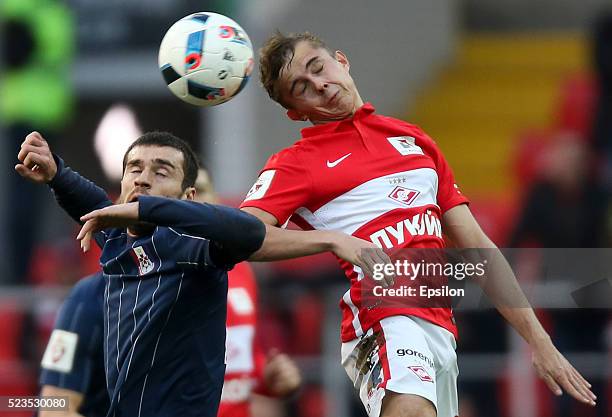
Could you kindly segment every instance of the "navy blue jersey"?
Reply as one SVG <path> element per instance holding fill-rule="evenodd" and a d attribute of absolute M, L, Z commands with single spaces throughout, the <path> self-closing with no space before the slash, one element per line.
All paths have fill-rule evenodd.
<path fill-rule="evenodd" d="M 110 403 L 106 385 L 103 353 L 104 325 L 103 310 L 105 282 L 100 272 L 81 280 L 75 285 L 59 310 L 52 333 L 41 364 L 40 385 L 49 385 L 82 393 L 84 398 L 78 412 L 87 417 L 102 417 L 106 415 Z"/>
<path fill-rule="evenodd" d="M 199 416 L 216 417 L 223 381 L 224 372 L 226 307 L 227 301 L 227 269 L 248 257 L 262 245 L 266 227 L 253 216 L 232 208 L 159 197 L 141 196 L 139 200 L 139 220 L 156 225 L 151 233 L 135 238 L 127 235 L 125 229 L 109 229 L 98 234 L 95 239 L 102 247 L 101 262 L 105 279 L 104 304 L 104 353 L 107 384 L 111 402 L 108 417 Z M 104 191 L 65 166 L 58 157 L 58 175 L 49 183 L 63 208 L 75 219 L 94 209 L 111 204 Z"/>

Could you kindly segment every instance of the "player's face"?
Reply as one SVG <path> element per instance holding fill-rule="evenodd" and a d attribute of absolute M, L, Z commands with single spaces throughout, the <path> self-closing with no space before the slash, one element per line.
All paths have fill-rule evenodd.
<path fill-rule="evenodd" d="M 293 58 L 289 60 L 281 70 L 279 76 L 278 85 L 281 101 L 286 108 L 293 112 L 295 116 L 307 119 L 316 124 L 343 119 L 351 116 L 363 103 L 349 73 L 349 63 L 347 58 L 342 52 L 336 51 L 332 57 L 327 50 L 312 46 L 308 41 L 302 41 L 296 45 Z"/>
<path fill-rule="evenodd" d="M 121 183 L 121 193 L 120 202 L 124 203 L 136 201 L 139 195 L 148 195 L 174 198 L 193 199 L 193 186 L 182 191 L 182 182 L 184 177 L 183 166 L 183 155 L 181 151 L 172 147 L 162 146 L 136 146 L 127 154 L 125 171 Z"/>

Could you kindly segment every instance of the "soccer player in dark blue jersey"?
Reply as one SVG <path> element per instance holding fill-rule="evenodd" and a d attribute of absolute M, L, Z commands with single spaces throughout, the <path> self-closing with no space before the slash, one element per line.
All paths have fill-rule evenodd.
<path fill-rule="evenodd" d="M 61 206 L 76 220 L 85 223 L 79 235 L 86 250 L 92 236 L 102 248 L 101 262 L 105 279 L 104 302 L 104 351 L 106 383 L 110 397 L 109 417 L 164 416 L 216 416 L 224 373 L 227 270 L 259 249 L 265 237 L 265 226 L 254 217 L 237 209 L 193 202 L 198 159 L 186 143 L 168 133 L 154 132 L 145 134 L 131 145 L 124 157 L 124 173 L 121 183 L 120 205 L 113 205 L 104 191 L 66 166 L 60 158 L 52 154 L 47 143 L 38 132 L 27 135 L 18 155 L 20 162 L 15 168 L 20 175 L 35 182 L 49 184 Z"/>
<path fill-rule="evenodd" d="M 105 283 L 101 272 L 82 279 L 75 285 L 59 310 L 54 327 L 41 363 L 41 372 L 39 382 L 41 386 L 41 396 L 59 396 L 68 397 L 68 409 L 65 413 L 57 411 L 40 411 L 37 417 L 104 417 L 109 407 L 109 398 L 106 385 L 103 351 L 104 331 L 104 322 L 103 309 L 105 290 Z"/>

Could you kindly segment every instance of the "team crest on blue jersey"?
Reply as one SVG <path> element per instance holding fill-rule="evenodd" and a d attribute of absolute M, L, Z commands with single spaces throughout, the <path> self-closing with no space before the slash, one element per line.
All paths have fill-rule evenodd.
<path fill-rule="evenodd" d="M 144 275 L 152 271 L 154 267 L 154 263 L 152 262 L 142 246 L 139 246 L 132 249 L 134 257 L 138 263 L 139 275 Z"/>

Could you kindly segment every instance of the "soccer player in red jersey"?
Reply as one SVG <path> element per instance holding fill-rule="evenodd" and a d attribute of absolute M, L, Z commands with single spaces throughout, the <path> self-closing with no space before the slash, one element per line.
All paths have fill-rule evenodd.
<path fill-rule="evenodd" d="M 287 35 L 276 33 L 262 47 L 260 59 L 261 81 L 271 98 L 283 106 L 291 119 L 311 122 L 314 126 L 302 129 L 302 139 L 271 157 L 240 207 L 267 224 L 267 244 L 249 259 L 265 261 L 312 254 L 332 247 L 352 285 L 340 302 L 343 315 L 341 327 L 342 362 L 370 416 L 426 416 L 453 417 L 458 414 L 456 378 L 458 373 L 455 349 L 456 329 L 451 308 L 370 308 L 362 303 L 360 284 L 365 272 L 353 239 L 338 244 L 336 232 L 341 232 L 388 250 L 415 248 L 444 248 L 443 232 L 460 248 L 488 248 L 497 254 L 497 248 L 481 229 L 468 208 L 468 201 L 455 183 L 451 169 L 434 141 L 418 127 L 400 120 L 376 114 L 373 106 L 363 101 L 349 72 L 349 60 L 343 52 L 330 50 L 320 39 L 309 33 Z M 533 364 L 539 375 L 556 395 L 561 395 L 562 389 L 583 403 L 594 405 L 596 399 L 588 383 L 555 347 L 528 304 L 506 261 L 501 257 L 497 268 L 503 278 L 490 281 L 485 289 L 500 312 L 533 349 Z M 301 227 L 315 232 L 280 229 L 289 219 Z"/>
<path fill-rule="evenodd" d="M 228 274 L 228 301 L 226 325 L 227 330 L 226 343 L 226 369 L 218 417 L 251 417 L 251 403 L 258 400 L 253 394 L 257 394 L 274 398 L 281 398 L 291 395 L 299 388 L 301 381 L 300 371 L 288 355 L 274 350 L 266 354 L 257 338 L 257 284 L 253 270 L 246 261 L 236 265 Z M 196 191 L 195 202 L 218 204 L 218 199 L 208 174 L 204 169 L 199 169 L 195 185 Z M 269 405 L 269 401 L 261 404 L 261 406 Z"/>

